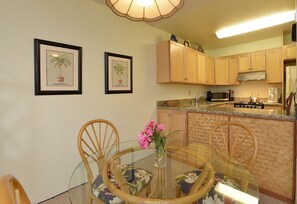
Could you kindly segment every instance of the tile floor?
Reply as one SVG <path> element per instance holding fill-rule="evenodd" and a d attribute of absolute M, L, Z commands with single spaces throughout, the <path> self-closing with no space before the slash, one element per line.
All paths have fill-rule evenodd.
<path fill-rule="evenodd" d="M 64 193 L 46 201 L 39 203 L 40 204 L 71 204 L 70 200 L 69 199 L 68 192 L 66 192 Z M 264 195 L 262 194 L 260 194 L 260 200 L 259 204 L 287 204 L 283 202 L 272 198 Z M 80 204 L 84 204 L 86 203 L 82 203 Z"/>

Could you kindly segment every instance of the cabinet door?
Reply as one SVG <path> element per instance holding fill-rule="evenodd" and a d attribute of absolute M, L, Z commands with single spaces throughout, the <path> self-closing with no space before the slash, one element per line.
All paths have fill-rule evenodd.
<path fill-rule="evenodd" d="M 273 111 L 278 111 L 282 110 L 282 106 L 280 105 L 266 105 L 265 104 L 264 109 L 270 110 L 273 114 Z"/>
<path fill-rule="evenodd" d="M 184 74 L 185 56 L 185 48 L 184 46 L 177 43 L 171 42 L 170 43 L 170 80 L 173 82 L 185 82 L 184 78 Z"/>
<path fill-rule="evenodd" d="M 284 55 L 283 53 L 284 59 L 296 59 L 296 45 L 294 44 L 291 44 L 283 46 L 283 47 Z"/>
<path fill-rule="evenodd" d="M 216 58 L 215 61 L 215 85 L 228 85 L 229 83 L 229 79 L 228 62 L 228 58 Z"/>
<path fill-rule="evenodd" d="M 215 65 L 214 58 L 208 56 L 207 59 L 207 84 L 209 85 L 213 85 L 215 84 L 214 80 L 215 70 Z"/>
<path fill-rule="evenodd" d="M 233 56 L 235 57 L 230 57 L 228 58 L 229 74 L 229 84 L 237 84 L 239 83 L 237 79 L 238 72 L 238 68 L 237 57 Z"/>
<path fill-rule="evenodd" d="M 165 127 L 165 131 L 168 132 L 166 131 L 170 131 L 170 111 L 168 110 L 158 110 L 157 115 L 157 119 L 158 123 L 162 123 Z"/>
<path fill-rule="evenodd" d="M 281 48 L 278 49 L 268 50 L 266 53 L 267 66 L 266 67 L 267 79 L 267 83 L 282 83 L 283 74 L 282 71 L 282 57 Z"/>
<path fill-rule="evenodd" d="M 158 115 L 158 119 L 157 119 L 159 123 L 164 124 L 166 133 L 171 133 L 175 131 L 178 131 L 169 136 L 167 143 L 167 147 L 168 146 L 172 148 L 179 148 L 187 144 L 187 128 L 186 122 L 187 124 L 186 116 L 186 112 L 182 111 L 170 110 L 158 110 L 157 115 Z"/>
<path fill-rule="evenodd" d="M 186 113 L 182 111 L 172 111 L 171 114 L 171 132 L 178 131 L 175 133 L 169 138 L 169 144 L 174 144 L 175 147 L 181 147 L 186 145 L 187 144 L 187 140 L 186 121 Z"/>
<path fill-rule="evenodd" d="M 203 54 L 198 52 L 197 55 L 197 63 L 198 67 L 197 65 L 198 73 L 198 83 L 205 84 L 207 84 L 207 69 L 206 56 Z"/>
<path fill-rule="evenodd" d="M 255 52 L 251 54 L 251 71 L 258 71 L 265 70 L 266 68 L 266 56 L 265 51 L 260 51 L 262 52 Z"/>
<path fill-rule="evenodd" d="M 185 78 L 184 78 L 186 83 L 190 83 L 197 84 L 197 71 L 196 54 L 197 51 L 196 51 L 190 48 L 186 47 L 185 53 L 186 51 L 185 66 Z"/>
<path fill-rule="evenodd" d="M 249 72 L 251 67 L 251 58 L 250 54 L 241 54 L 243 55 L 239 55 L 238 58 L 238 72 Z"/>

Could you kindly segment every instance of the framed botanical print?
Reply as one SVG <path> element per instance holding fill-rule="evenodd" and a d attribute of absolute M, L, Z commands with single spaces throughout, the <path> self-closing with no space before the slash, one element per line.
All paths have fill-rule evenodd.
<path fill-rule="evenodd" d="M 82 48 L 77 46 L 54 42 L 38 39 L 34 39 L 34 43 L 35 81 L 35 95 L 48 95 L 71 94 L 82 94 Z"/>
<path fill-rule="evenodd" d="M 118 54 L 113 53 L 105 52 L 105 93 L 108 94 L 130 93 L 134 92 L 133 91 L 133 77 L 132 70 L 133 60 L 132 56 L 129 56 Z"/>

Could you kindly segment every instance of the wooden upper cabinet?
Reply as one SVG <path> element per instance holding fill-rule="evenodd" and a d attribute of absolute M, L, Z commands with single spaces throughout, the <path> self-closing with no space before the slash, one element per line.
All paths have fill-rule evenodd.
<path fill-rule="evenodd" d="M 230 56 L 232 57 L 228 57 L 228 63 L 229 79 L 229 84 L 232 85 L 238 85 L 239 83 L 237 79 L 238 71 L 238 58 L 235 56 Z"/>
<path fill-rule="evenodd" d="M 182 81 L 183 79 L 183 74 L 184 58 L 185 58 L 184 54 L 183 47 L 181 47 L 177 44 L 173 43 L 170 41 L 165 41 L 158 43 L 156 48 L 157 62 L 157 83 L 168 83 L 176 81 Z"/>
<path fill-rule="evenodd" d="M 229 83 L 229 75 L 228 58 L 226 57 L 222 57 L 220 58 L 216 58 L 215 61 L 215 85 L 228 85 Z"/>
<path fill-rule="evenodd" d="M 238 60 L 237 56 L 230 56 L 228 57 L 224 57 L 216 58 L 215 61 L 215 85 L 238 85 L 239 83 L 237 79 L 238 71 Z"/>
<path fill-rule="evenodd" d="M 215 83 L 214 79 L 215 77 L 215 61 L 213 57 L 207 56 L 207 82 L 208 85 L 214 85 Z"/>
<path fill-rule="evenodd" d="M 188 47 L 185 47 L 185 66 L 184 75 L 184 79 L 186 83 L 191 83 L 196 84 L 197 82 L 197 64 L 196 53 L 197 51 L 192 49 Z"/>
<path fill-rule="evenodd" d="M 196 51 L 181 44 L 169 40 L 157 43 L 157 83 L 189 83 L 197 84 L 197 72 Z"/>
<path fill-rule="evenodd" d="M 251 53 L 251 71 L 261 71 L 266 69 L 266 55 L 265 51 L 261 51 L 259 52 L 255 52 Z"/>
<path fill-rule="evenodd" d="M 171 42 L 170 45 L 170 51 L 169 49 L 170 55 L 170 68 L 169 66 L 170 72 L 170 81 L 177 82 L 184 82 L 185 80 L 184 74 L 185 54 L 185 50 L 184 46 L 181 45 L 176 43 Z"/>
<path fill-rule="evenodd" d="M 250 71 L 251 63 L 251 58 L 250 54 L 242 54 L 238 56 L 238 72 L 248 72 Z"/>
<path fill-rule="evenodd" d="M 198 78 L 198 83 L 201 84 L 206 84 L 208 83 L 207 68 L 207 56 L 205 54 L 198 52 L 197 53 L 197 62 Z"/>
<path fill-rule="evenodd" d="M 244 72 L 248 72 L 261 71 L 266 69 L 266 60 L 265 51 L 259 51 L 261 52 L 256 52 L 244 54 L 238 55 L 238 71 L 239 73 Z"/>
<path fill-rule="evenodd" d="M 267 77 L 266 75 L 267 81 L 267 83 L 282 83 L 283 75 L 282 69 L 283 65 L 282 56 L 282 50 L 281 48 L 277 48 L 275 49 L 267 50 L 266 53 L 266 69 Z"/>
<path fill-rule="evenodd" d="M 283 47 L 283 58 L 284 60 L 291 59 L 296 59 L 296 44 L 294 43 L 295 44 L 291 44 L 285 45 Z"/>

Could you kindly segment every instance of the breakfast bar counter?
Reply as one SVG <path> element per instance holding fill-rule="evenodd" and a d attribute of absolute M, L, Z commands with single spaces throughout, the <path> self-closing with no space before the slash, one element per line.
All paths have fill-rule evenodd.
<path fill-rule="evenodd" d="M 254 132 L 258 145 L 258 155 L 254 166 L 251 172 L 259 184 L 259 188 L 260 192 L 288 203 L 295 203 L 296 175 L 296 123 L 295 114 L 287 115 L 285 111 L 280 110 L 281 104 L 274 104 L 270 106 L 264 103 L 264 109 L 246 108 L 234 108 L 234 102 L 213 102 L 203 101 L 195 103 L 193 99 L 186 99 L 182 100 L 175 100 L 157 101 L 157 107 L 158 121 L 168 127 L 168 131 L 183 130 L 180 139 L 185 143 L 191 144 L 194 143 L 208 143 L 209 137 L 212 130 L 219 122 L 230 121 L 238 122 L 246 126 Z M 270 108 L 277 105 L 278 109 Z"/>
<path fill-rule="evenodd" d="M 287 115 L 285 110 L 280 110 L 271 109 L 267 108 L 263 109 L 239 108 L 233 108 L 234 101 L 220 102 L 211 102 L 205 101 L 194 103 L 192 99 L 183 99 L 181 100 L 173 100 L 157 101 L 157 109 L 161 109 L 182 110 L 192 112 L 207 113 L 224 115 L 245 116 L 258 118 L 275 119 L 294 121 L 296 120 L 294 114 Z M 271 105 L 277 105 L 275 104 L 265 104 L 266 107 L 269 107 Z"/>

